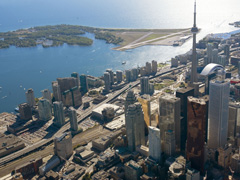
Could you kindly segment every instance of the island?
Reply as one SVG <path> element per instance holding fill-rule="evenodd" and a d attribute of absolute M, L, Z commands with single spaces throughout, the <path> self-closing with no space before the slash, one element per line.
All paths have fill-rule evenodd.
<path fill-rule="evenodd" d="M 119 46 L 112 49 L 123 51 L 141 46 L 148 45 L 170 45 L 177 46 L 182 45 L 185 41 L 191 37 L 191 32 L 189 28 L 187 29 L 122 29 L 100 28 L 91 27 L 76 25 L 67 25 L 63 24 L 61 25 L 51 25 L 28 28 L 29 29 L 21 29 L 14 31 L 4 32 L 0 33 L 0 49 L 5 48 L 9 48 L 10 46 L 23 47 L 32 47 L 36 46 L 40 44 L 44 47 L 50 47 L 63 45 L 65 43 L 69 45 L 88 46 L 92 45 L 93 41 L 92 39 L 83 36 L 86 32 L 94 34 L 96 39 L 104 40 L 108 43 L 114 44 Z"/>

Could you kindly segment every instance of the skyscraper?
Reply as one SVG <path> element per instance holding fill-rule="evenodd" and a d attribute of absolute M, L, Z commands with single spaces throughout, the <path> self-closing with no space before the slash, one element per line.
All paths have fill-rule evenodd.
<path fill-rule="evenodd" d="M 153 60 L 152 61 L 152 73 L 155 74 L 157 73 L 157 65 L 158 67 L 157 61 Z"/>
<path fill-rule="evenodd" d="M 88 87 L 87 76 L 83 74 L 80 76 L 80 80 L 81 90 L 82 94 L 86 94 L 84 93 L 88 92 Z"/>
<path fill-rule="evenodd" d="M 149 94 L 149 78 L 145 76 L 146 77 L 141 77 L 140 82 L 141 94 Z"/>
<path fill-rule="evenodd" d="M 182 116 L 181 123 L 181 150 L 185 150 L 185 145 L 187 138 L 187 97 L 190 96 L 194 96 L 194 89 L 190 87 L 186 87 L 188 88 L 182 88 L 176 91 L 176 97 L 180 98 L 181 106 L 181 118 Z"/>
<path fill-rule="evenodd" d="M 67 159 L 71 156 L 73 152 L 72 143 L 72 137 L 70 133 L 68 132 L 63 133 L 61 136 L 59 136 L 54 138 L 54 150 L 55 154 L 59 156 L 59 157 L 63 159 Z"/>
<path fill-rule="evenodd" d="M 30 106 L 31 107 L 35 106 L 36 103 L 35 100 L 33 88 L 32 90 L 31 88 L 27 90 L 26 93 L 25 92 L 27 102 Z"/>
<path fill-rule="evenodd" d="M 228 66 L 229 62 L 230 52 L 230 48 L 229 44 L 225 44 L 224 47 L 224 55 L 226 56 L 226 60 L 225 64 L 227 64 Z"/>
<path fill-rule="evenodd" d="M 104 88 L 105 92 L 109 93 L 108 92 L 110 91 L 111 83 L 110 74 L 108 72 L 104 72 L 104 76 L 105 90 Z"/>
<path fill-rule="evenodd" d="M 152 125 L 151 124 L 151 108 L 150 103 L 151 105 L 150 100 L 150 95 L 146 95 L 146 94 L 138 98 L 138 101 L 141 103 L 144 114 L 145 128 L 148 132 L 148 126 Z"/>
<path fill-rule="evenodd" d="M 191 167 L 198 170 L 199 171 L 204 172 L 204 146 L 206 138 L 206 125 L 207 121 L 208 103 L 208 98 L 206 95 L 205 98 L 195 98 L 189 95 L 188 100 L 188 127 L 187 140 L 186 157 L 191 163 Z"/>
<path fill-rule="evenodd" d="M 77 115 L 76 110 L 72 107 L 71 106 L 68 110 L 68 112 L 70 120 L 71 130 L 73 131 L 77 131 L 78 130 Z"/>
<path fill-rule="evenodd" d="M 27 103 L 22 103 L 24 104 L 20 104 L 19 107 L 20 118 L 25 120 L 29 120 L 32 119 L 32 111 L 30 105 Z"/>
<path fill-rule="evenodd" d="M 42 90 L 42 92 L 43 98 L 49 100 L 49 101 L 52 105 L 52 101 L 51 92 L 47 89 L 46 89 Z"/>
<path fill-rule="evenodd" d="M 164 150 L 163 150 L 165 154 L 169 156 L 173 156 L 175 152 L 176 149 L 174 148 L 176 147 L 175 144 L 176 144 L 174 131 L 170 130 L 166 130 L 168 131 L 165 131 L 164 148 Z"/>
<path fill-rule="evenodd" d="M 80 80 L 79 75 L 77 72 L 73 72 L 71 75 L 71 77 L 73 77 L 77 79 L 77 85 L 79 88 L 80 84 Z"/>
<path fill-rule="evenodd" d="M 126 82 L 131 82 L 132 78 L 132 72 L 129 70 L 125 70 L 126 78 Z"/>
<path fill-rule="evenodd" d="M 114 74 L 112 70 L 113 69 L 107 69 L 106 72 L 108 72 L 110 75 L 110 84 L 113 85 L 114 83 Z"/>
<path fill-rule="evenodd" d="M 155 127 L 150 126 L 148 127 L 149 135 L 149 156 L 155 160 L 159 162 L 161 161 L 161 142 L 160 129 L 159 129 Z"/>
<path fill-rule="evenodd" d="M 120 83 L 122 82 L 122 77 L 123 75 L 121 70 L 117 70 L 116 72 L 117 82 Z"/>
<path fill-rule="evenodd" d="M 55 124 L 60 127 L 64 125 L 65 123 L 65 119 L 63 107 L 63 104 L 64 103 L 60 102 L 57 101 L 53 103 L 54 111 L 54 124 Z"/>
<path fill-rule="evenodd" d="M 131 81 L 136 81 L 138 77 L 138 69 L 137 68 L 133 68 L 131 71 L 132 77 Z"/>
<path fill-rule="evenodd" d="M 198 81 L 197 78 L 197 67 L 198 63 L 196 49 L 196 35 L 198 32 L 198 28 L 196 26 L 196 2 L 195 0 L 194 9 L 194 23 L 192 28 L 191 31 L 193 35 L 193 40 L 192 55 L 192 59 L 191 74 L 191 85 L 195 84 L 193 83 Z"/>
<path fill-rule="evenodd" d="M 213 62 L 212 60 L 212 56 L 213 46 L 211 43 L 208 43 L 207 46 L 207 51 L 208 63 L 206 65 Z"/>
<path fill-rule="evenodd" d="M 39 100 L 38 104 L 39 120 L 46 121 L 50 120 L 52 117 L 52 108 L 50 103 L 49 100 L 45 99 L 40 99 L 42 100 Z"/>
<path fill-rule="evenodd" d="M 136 97 L 133 91 L 131 90 L 130 89 L 127 93 L 127 95 L 125 101 L 125 108 L 124 106 L 125 112 L 125 116 L 127 112 L 127 110 L 129 105 L 134 104 L 136 101 L 137 103 Z"/>
<path fill-rule="evenodd" d="M 60 86 L 59 86 L 57 81 L 53 81 L 52 84 L 52 89 L 53 93 L 54 101 L 61 101 L 62 97 L 61 99 L 61 93 Z"/>
<path fill-rule="evenodd" d="M 147 62 L 146 62 L 146 71 L 147 75 L 151 75 L 152 74 L 152 70 L 151 63 Z"/>
<path fill-rule="evenodd" d="M 218 63 L 218 49 L 213 49 L 212 54 L 212 62 L 214 63 Z"/>
<path fill-rule="evenodd" d="M 126 115 L 126 127 L 128 143 L 128 147 L 131 151 L 135 151 L 137 146 L 141 145 L 145 145 L 145 139 L 144 122 L 144 118 L 142 108 L 140 103 L 136 103 L 128 106 L 127 112 Z"/>
<path fill-rule="evenodd" d="M 161 138 L 163 147 L 162 147 L 164 150 L 164 146 L 165 132 L 169 130 L 173 130 L 175 134 L 176 146 L 177 149 L 180 150 L 181 144 L 181 131 L 180 112 L 180 99 L 174 96 L 170 95 L 164 95 L 166 96 L 161 96 L 159 99 L 159 127 L 161 131 Z"/>
<path fill-rule="evenodd" d="M 67 77 L 63 78 L 57 78 L 58 86 L 59 84 L 61 93 L 66 92 L 64 91 L 70 90 L 70 89 L 75 87 L 78 86 L 78 79 L 74 77 Z"/>
<path fill-rule="evenodd" d="M 209 112 L 208 133 L 208 147 L 213 148 L 217 148 L 221 146 L 224 146 L 227 142 L 228 119 L 229 107 L 229 100 L 230 86 L 230 82 L 224 79 L 225 73 L 221 72 L 220 71 L 216 80 L 214 80 L 210 81 L 209 100 Z"/>

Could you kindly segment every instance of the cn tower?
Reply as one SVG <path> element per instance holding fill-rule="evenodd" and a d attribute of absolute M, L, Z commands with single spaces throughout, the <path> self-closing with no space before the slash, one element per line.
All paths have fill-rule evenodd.
<path fill-rule="evenodd" d="M 194 7 L 194 23 L 192 28 L 191 31 L 193 35 L 193 40 L 192 55 L 192 60 L 191 75 L 191 80 L 190 82 L 192 86 L 194 82 L 197 82 L 197 63 L 198 65 L 197 61 L 198 63 L 197 59 L 196 46 L 196 35 L 198 31 L 198 28 L 196 26 L 196 2 L 195 0 Z"/>

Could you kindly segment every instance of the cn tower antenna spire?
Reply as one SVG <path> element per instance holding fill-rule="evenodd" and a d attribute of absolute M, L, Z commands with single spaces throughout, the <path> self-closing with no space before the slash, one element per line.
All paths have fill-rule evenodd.
<path fill-rule="evenodd" d="M 192 28 L 191 31 L 193 35 L 193 41 L 192 56 L 192 62 L 191 73 L 191 77 L 190 84 L 192 85 L 196 82 L 198 82 L 197 73 L 197 68 L 198 62 L 197 58 L 196 45 L 196 35 L 198 31 L 198 29 L 196 25 L 196 0 L 194 2 L 194 23 Z"/>
<path fill-rule="evenodd" d="M 194 5 L 194 23 L 193 27 L 196 27 L 196 0 L 195 0 Z"/>

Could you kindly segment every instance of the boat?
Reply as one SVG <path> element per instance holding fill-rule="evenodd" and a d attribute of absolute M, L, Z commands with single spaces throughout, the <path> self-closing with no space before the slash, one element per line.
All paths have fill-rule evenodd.
<path fill-rule="evenodd" d="M 14 110 L 17 112 L 19 112 L 19 107 L 16 107 Z"/>
<path fill-rule="evenodd" d="M 126 64 L 126 61 L 124 61 L 123 60 L 122 65 Z"/>

